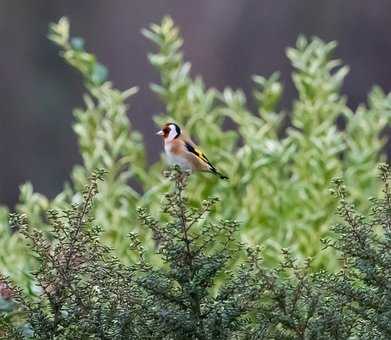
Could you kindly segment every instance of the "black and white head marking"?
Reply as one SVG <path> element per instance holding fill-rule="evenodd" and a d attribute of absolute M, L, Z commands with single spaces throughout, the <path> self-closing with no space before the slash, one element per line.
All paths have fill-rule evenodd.
<path fill-rule="evenodd" d="M 180 128 L 177 124 L 173 123 L 169 123 L 168 125 L 169 129 L 169 132 L 166 138 L 167 141 L 169 142 L 179 137 L 181 133 L 181 129 Z"/>

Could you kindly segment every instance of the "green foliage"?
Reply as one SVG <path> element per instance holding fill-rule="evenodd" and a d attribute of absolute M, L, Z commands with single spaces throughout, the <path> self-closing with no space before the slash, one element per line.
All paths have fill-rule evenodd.
<path fill-rule="evenodd" d="M 336 46 L 335 41 L 327 44 L 316 38 L 309 41 L 300 36 L 295 48 L 288 48 L 287 54 L 294 68 L 293 80 L 298 92 L 298 97 L 289 116 L 292 124 L 285 129 L 284 115 L 276 111 L 283 87 L 278 80 L 278 74 L 274 74 L 269 78 L 254 76 L 255 88 L 254 95 L 259 111 L 255 114 L 249 111 L 246 105 L 247 100 L 242 91 L 226 89 L 222 92 L 206 89 L 201 78 L 190 79 L 190 63 L 184 62 L 180 49 L 182 42 L 177 29 L 170 18 L 164 18 L 161 25 L 152 25 L 149 31 L 143 31 L 146 36 L 158 46 L 158 52 L 149 56 L 151 62 L 158 70 L 161 76 L 161 83 L 151 87 L 165 103 L 168 116 L 155 118 L 158 122 L 173 120 L 185 126 L 191 134 L 197 137 L 202 145 L 231 179 L 230 183 L 225 185 L 213 179 L 202 179 L 190 184 L 194 198 L 201 198 L 207 195 L 217 195 L 224 198 L 224 204 L 219 212 L 222 216 L 239 218 L 245 227 L 240 237 L 249 244 L 264 241 L 273 249 L 267 251 L 270 258 L 275 258 L 281 247 L 288 246 L 296 255 L 313 256 L 318 253 L 320 248 L 319 239 L 327 233 L 328 226 L 335 221 L 334 214 L 335 200 L 328 195 L 329 184 L 334 175 L 343 176 L 354 189 L 354 199 L 365 206 L 365 198 L 376 193 L 378 189 L 373 174 L 377 161 L 383 158 L 380 152 L 385 143 L 381 133 L 390 119 L 391 96 L 385 96 L 377 87 L 370 95 L 368 109 L 361 105 L 355 114 L 345 104 L 346 100 L 339 93 L 344 78 L 348 70 L 340 61 L 331 58 Z M 314 266 L 324 265 L 336 268 L 335 256 L 325 253 L 315 259 Z M 222 127 L 227 117 L 237 124 L 237 130 L 227 131 Z M 341 131 L 336 126 L 337 117 L 345 117 L 346 129 Z"/>
<path fill-rule="evenodd" d="M 135 324 L 129 316 L 137 310 L 138 306 L 133 304 L 132 296 L 137 292 L 132 283 L 132 271 L 121 264 L 118 259 L 111 254 L 110 249 L 99 242 L 101 227 L 94 224 L 91 214 L 93 207 L 93 202 L 98 190 L 98 181 L 102 179 L 103 171 L 96 171 L 91 177 L 81 196 L 81 201 L 62 211 L 52 209 L 48 213 L 49 232 L 45 234 L 38 228 L 31 226 L 23 215 L 13 215 L 10 223 L 20 229 L 37 258 L 39 265 L 33 275 L 39 289 L 35 296 L 26 295 L 20 290 L 10 284 L 13 290 L 13 300 L 17 303 L 22 315 L 18 322 L 30 331 L 24 333 L 26 338 L 32 337 L 36 339 L 82 339 L 87 338 L 106 339 L 137 338 Z M 13 326 L 12 331 L 20 331 L 21 325 Z"/>
<path fill-rule="evenodd" d="M 17 320 L 13 320 L 8 313 L 1 313 L 0 322 L 4 323 L 4 331 L 9 336 L 20 333 L 22 338 L 51 339 L 212 339 L 229 339 L 243 329 L 246 322 L 245 316 L 253 309 L 261 288 L 257 279 L 259 261 L 256 253 L 249 251 L 248 260 L 243 263 L 237 271 L 225 272 L 227 279 L 223 286 L 216 288 L 216 280 L 243 247 L 235 241 L 234 235 L 238 226 L 237 222 L 224 220 L 215 222 L 206 219 L 217 199 L 205 200 L 198 209 L 189 207 L 184 192 L 188 174 L 173 169 L 168 175 L 174 184 L 174 189 L 166 195 L 163 211 L 170 217 L 169 222 L 163 224 L 153 219 L 146 210 L 140 208 L 138 213 L 143 225 L 151 229 L 156 241 L 156 255 L 162 258 L 163 267 L 155 267 L 149 263 L 148 257 L 136 235 L 130 235 L 130 249 L 138 254 L 138 260 L 132 266 L 124 266 L 99 239 L 100 230 L 91 217 L 98 186 L 98 180 L 102 179 L 103 172 L 94 173 L 84 191 L 82 201 L 63 211 L 53 210 L 48 211 L 49 231 L 46 235 L 38 228 L 32 227 L 22 215 L 13 215 L 10 224 L 21 230 L 38 259 L 39 267 L 33 274 L 39 289 L 36 296 L 29 296 L 8 281 L 13 300 L 22 316 Z M 196 225 L 202 226 L 196 231 Z"/>
<path fill-rule="evenodd" d="M 338 237 L 333 241 L 327 243 L 344 254 L 342 258 L 344 266 L 340 273 L 330 284 L 330 289 L 334 290 L 338 296 L 349 304 L 351 313 L 355 319 L 360 320 L 355 325 L 359 338 L 368 338 L 389 339 L 391 335 L 391 251 L 391 192 L 390 188 L 391 182 L 391 167 L 386 163 L 379 166 L 381 180 L 383 184 L 383 196 L 370 198 L 370 211 L 368 215 L 362 214 L 350 200 L 349 193 L 341 180 L 336 180 L 334 192 L 340 203 L 338 212 L 345 222 L 334 226 L 333 231 Z"/>
<path fill-rule="evenodd" d="M 51 201 L 44 196 L 33 191 L 33 186 L 29 183 L 22 186 L 19 202 L 16 207 L 16 212 L 26 214 L 31 222 L 44 230 L 48 228 L 44 217 L 47 211 L 54 208 L 66 208 L 80 199 L 78 192 L 82 189 L 82 184 L 93 170 L 100 167 L 107 169 L 108 175 L 97 202 L 95 210 L 96 217 L 100 224 L 118 226 L 105 231 L 104 237 L 111 241 L 121 258 L 125 261 L 130 259 L 124 255 L 127 245 L 124 241 L 136 216 L 134 207 L 140 198 L 139 194 L 127 183 L 136 177 L 143 183 L 145 179 L 144 149 L 141 136 L 137 131 L 131 131 L 131 125 L 127 116 L 127 107 L 124 101 L 137 92 L 137 88 L 131 88 L 125 91 L 114 89 L 111 83 L 105 80 L 105 74 L 104 67 L 96 61 L 95 56 L 85 51 L 83 42 L 81 38 L 69 38 L 69 24 L 67 19 L 63 18 L 56 24 L 50 25 L 49 38 L 63 49 L 61 54 L 67 62 L 81 72 L 88 93 L 84 95 L 85 109 L 76 109 L 74 113 L 75 119 L 74 130 L 78 138 L 79 148 L 83 161 L 83 165 L 76 165 L 71 173 L 72 183 L 66 183 L 63 191 Z M 0 258 L 4 272 L 25 285 L 30 291 L 34 289 L 28 274 L 34 264 L 22 242 L 18 233 L 13 233 L 7 222 L 6 209 L 2 208 L 0 216 L 0 243 L 1 247 Z"/>
<path fill-rule="evenodd" d="M 142 182 L 146 180 L 145 176 L 144 149 L 141 136 L 138 132 L 131 130 L 131 125 L 127 116 L 127 107 L 124 101 L 137 92 L 137 88 L 133 87 L 125 91 L 120 91 L 113 88 L 110 82 L 105 81 L 104 68 L 93 55 L 85 51 L 80 38 L 76 38 L 77 46 L 75 46 L 75 38 L 69 40 L 69 22 L 64 18 L 57 23 L 50 26 L 49 38 L 62 48 L 62 55 L 67 62 L 81 72 L 88 92 L 84 97 L 85 109 L 77 109 L 74 113 L 75 118 L 74 129 L 78 139 L 83 165 L 74 167 L 72 174 L 73 186 L 77 192 L 88 176 L 94 169 L 102 167 L 106 169 L 108 174 L 97 200 L 95 213 L 97 221 L 103 225 L 117 226 L 106 231 L 106 235 L 121 257 L 125 259 L 124 253 L 126 249 L 125 239 L 135 218 L 135 206 L 141 197 L 127 182 L 136 178 Z"/>
<path fill-rule="evenodd" d="M 325 245 L 337 251 L 343 266 L 336 274 L 324 272 L 311 273 L 306 266 L 302 267 L 297 265 L 289 254 L 285 253 L 285 260 L 271 272 L 265 271 L 260 280 L 267 278 L 270 288 L 262 298 L 258 311 L 259 338 L 274 339 L 389 339 L 391 335 L 390 321 L 391 317 L 391 292 L 390 288 L 391 276 L 391 233 L 390 217 L 391 213 L 391 166 L 382 163 L 379 167 L 383 190 L 380 197 L 370 199 L 370 212 L 364 215 L 354 206 L 342 179 L 335 179 L 332 191 L 339 202 L 338 211 L 342 221 L 332 228 L 335 237 L 323 241 Z"/>
<path fill-rule="evenodd" d="M 162 268 L 156 269 L 149 265 L 139 242 L 134 243 L 134 247 L 138 249 L 141 274 L 137 279 L 138 284 L 144 289 L 143 308 L 149 321 L 150 333 L 157 339 L 230 339 L 243 328 L 244 316 L 251 310 L 262 288 L 257 282 L 258 260 L 254 254 L 245 261 L 237 272 L 226 271 L 228 266 L 243 249 L 235 240 L 235 233 L 238 227 L 238 222 L 225 220 L 217 222 L 209 220 L 208 215 L 217 199 L 204 200 L 199 208 L 190 208 L 184 193 L 188 174 L 175 170 L 169 174 L 175 185 L 175 191 L 166 194 L 162 210 L 171 217 L 167 224 L 153 218 L 144 208 L 139 210 L 141 220 L 146 227 L 151 229 L 158 246 L 157 253 L 165 264 Z M 222 272 L 227 276 L 222 287 L 216 288 L 216 279 Z M 216 289 L 215 294 L 212 288 Z"/>
<path fill-rule="evenodd" d="M 361 206 L 366 207 L 365 197 L 375 195 L 378 190 L 374 175 L 375 164 L 382 158 L 381 151 L 386 141 L 380 135 L 389 121 L 391 97 L 376 88 L 370 93 L 368 107 L 361 105 L 354 113 L 349 109 L 340 93 L 340 87 L 348 69 L 332 57 L 336 43 L 327 44 L 318 39 L 307 40 L 300 37 L 295 48 L 288 49 L 287 54 L 294 68 L 293 80 L 299 94 L 290 113 L 279 112 L 278 105 L 284 89 L 276 72 L 269 77 L 254 76 L 254 99 L 258 112 L 250 112 L 247 106 L 247 99 L 241 90 L 226 89 L 221 92 L 205 87 L 201 77 L 193 79 L 190 74 L 190 63 L 185 62 L 181 49 L 183 42 L 178 29 L 170 18 L 164 18 L 160 25 L 154 24 L 142 33 L 157 46 L 158 50 L 148 57 L 161 76 L 160 84 L 152 84 L 152 89 L 165 104 L 167 113 L 154 119 L 158 123 L 173 120 L 184 126 L 200 143 L 212 161 L 231 177 L 229 182 L 222 182 L 212 176 L 202 174 L 192 176 L 189 182 L 192 202 L 198 202 L 210 196 L 217 196 L 225 202 L 211 213 L 226 219 L 238 219 L 242 225 L 240 234 L 241 240 L 252 246 L 264 241 L 266 263 L 276 263 L 282 247 L 289 247 L 294 255 L 302 258 L 314 256 L 313 266 L 335 269 L 338 265 L 333 254 L 324 252 L 317 256 L 320 246 L 319 239 L 327 234 L 328 226 L 337 220 L 334 215 L 335 200 L 328 195 L 329 182 L 333 176 L 342 176 L 352 191 L 352 198 Z M 167 190 L 167 181 L 161 179 L 162 161 L 147 167 L 145 160 L 145 147 L 140 133 L 133 128 L 128 116 L 125 101 L 136 93 L 136 87 L 120 92 L 107 80 L 108 72 L 93 54 L 86 51 L 84 41 L 77 37 L 70 37 L 68 20 L 64 18 L 50 26 L 49 38 L 60 47 L 61 55 L 67 63 L 80 72 L 87 92 L 84 96 L 84 107 L 74 110 L 75 121 L 74 128 L 83 162 L 72 170 L 70 183 L 52 201 L 34 191 L 31 183 L 21 186 L 21 198 L 14 210 L 25 215 L 45 233 L 49 227 L 45 217 L 50 209 L 67 209 L 80 200 L 80 191 L 89 174 L 96 168 L 105 168 L 108 173 L 97 198 L 92 212 L 97 224 L 104 226 L 102 237 L 115 251 L 123 263 L 132 263 L 132 255 L 127 251 L 128 243 L 126 235 L 130 232 L 138 233 L 147 252 L 152 252 L 153 246 L 149 232 L 136 224 L 136 206 L 148 206 L 153 211 L 157 211 L 161 204 L 159 194 Z M 32 292 L 34 288 L 29 273 L 34 266 L 34 262 L 18 233 L 11 230 L 7 222 L 7 209 L 1 208 L 0 214 L 0 262 L 5 273 L 21 283 Z M 346 129 L 338 130 L 336 124 L 337 117 L 344 117 Z M 236 124 L 236 129 L 228 130 L 223 128 L 228 119 Z M 164 221 L 167 217 L 163 214 L 155 218 Z M 293 123 L 286 128 L 286 116 Z"/>
<path fill-rule="evenodd" d="M 163 201 L 163 214 L 168 215 L 167 222 L 158 221 L 144 207 L 138 210 L 140 222 L 154 234 L 155 252 L 146 252 L 137 234 L 130 234 L 130 250 L 138 256 L 132 265 L 123 265 L 100 240 L 101 227 L 95 224 L 92 217 L 94 199 L 103 173 L 99 171 L 93 174 L 82 195 L 82 200 L 66 210 L 49 210 L 48 234 L 28 224 L 23 215 L 13 215 L 10 224 L 21 230 L 38 259 L 39 267 L 33 274 L 39 288 L 35 296 L 27 295 L 8 280 L 1 278 L 0 292 L 14 308 L 4 308 L 4 300 L 0 300 L 0 336 L 7 339 L 222 339 L 389 339 L 391 335 L 390 321 L 391 243 L 391 167 L 383 163 L 380 167 L 383 184 L 383 195 L 370 201 L 370 213 L 366 216 L 356 210 L 341 179 L 336 179 L 333 192 L 339 201 L 338 211 L 343 221 L 333 227 L 334 237 L 325 241 L 325 245 L 339 252 L 343 266 L 337 273 L 311 271 L 309 261 L 301 265 L 284 249 L 282 263 L 271 269 L 265 266 L 259 248 L 248 248 L 236 241 L 238 222 L 226 220 L 215 221 L 209 217 L 218 199 L 209 199 L 196 206 L 186 198 L 188 174 L 173 168 L 167 175 L 174 184 Z M 150 261 L 153 256 L 159 257 L 164 265 L 156 266 Z M 234 265 L 239 253 L 243 253 L 244 262 Z M 223 274 L 226 280 L 219 280 Z"/>

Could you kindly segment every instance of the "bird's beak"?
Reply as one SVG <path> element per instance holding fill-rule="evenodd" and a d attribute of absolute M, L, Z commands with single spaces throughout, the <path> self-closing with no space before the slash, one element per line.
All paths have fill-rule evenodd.
<path fill-rule="evenodd" d="M 162 136 L 164 134 L 162 130 L 160 130 L 155 134 L 158 135 Z"/>

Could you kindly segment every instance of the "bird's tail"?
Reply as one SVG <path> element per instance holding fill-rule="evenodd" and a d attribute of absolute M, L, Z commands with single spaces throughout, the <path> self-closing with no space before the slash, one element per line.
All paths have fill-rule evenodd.
<path fill-rule="evenodd" d="M 211 171 L 213 174 L 217 176 L 221 179 L 225 180 L 229 180 L 229 177 L 221 173 L 214 168 L 212 168 Z"/>

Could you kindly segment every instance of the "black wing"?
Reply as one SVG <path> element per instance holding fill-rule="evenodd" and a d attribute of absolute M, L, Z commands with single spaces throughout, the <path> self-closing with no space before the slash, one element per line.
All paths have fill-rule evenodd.
<path fill-rule="evenodd" d="M 206 163 L 214 170 L 215 170 L 215 168 L 210 162 L 204 153 L 203 153 L 199 150 L 197 150 L 194 146 L 187 142 L 185 142 L 185 146 L 187 150 L 195 155 Z"/>
<path fill-rule="evenodd" d="M 185 142 L 185 146 L 187 150 L 195 155 L 203 161 L 208 164 L 209 167 L 211 172 L 216 175 L 222 179 L 228 179 L 228 177 L 222 174 L 213 166 L 204 153 L 203 153 L 199 150 L 197 150 L 194 146 L 187 142 Z"/>

